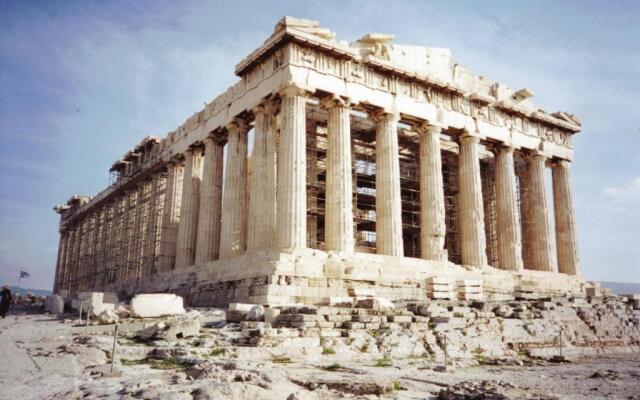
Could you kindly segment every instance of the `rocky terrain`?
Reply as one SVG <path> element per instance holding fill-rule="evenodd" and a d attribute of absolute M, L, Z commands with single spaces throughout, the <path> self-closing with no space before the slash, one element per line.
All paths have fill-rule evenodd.
<path fill-rule="evenodd" d="M 263 306 L 233 305 L 230 310 L 198 309 L 173 317 L 120 320 L 114 357 L 114 325 L 81 324 L 76 314 L 48 315 L 35 306 L 20 306 L 0 323 L 0 349 L 4 358 L 0 368 L 0 399 L 209 399 L 230 398 L 275 399 L 389 398 L 408 399 L 594 399 L 603 398 L 640 399 L 640 314 L 634 302 L 617 296 L 601 298 L 552 298 L 494 303 L 477 301 L 436 301 L 391 305 L 381 299 L 364 299 L 357 302 L 324 307 L 292 306 L 266 310 Z"/>

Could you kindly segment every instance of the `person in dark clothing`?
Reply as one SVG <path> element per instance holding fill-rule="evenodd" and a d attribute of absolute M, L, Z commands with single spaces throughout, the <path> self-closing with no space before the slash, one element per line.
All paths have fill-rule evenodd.
<path fill-rule="evenodd" d="M 12 296 L 11 292 L 7 286 L 4 286 L 2 290 L 1 292 L 0 290 L 0 316 L 4 319 L 9 309 L 10 305 L 12 301 Z"/>

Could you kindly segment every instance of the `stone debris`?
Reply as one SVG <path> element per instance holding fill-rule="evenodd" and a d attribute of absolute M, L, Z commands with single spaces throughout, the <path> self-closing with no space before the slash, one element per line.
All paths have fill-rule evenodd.
<path fill-rule="evenodd" d="M 184 338 L 197 336 L 201 330 L 200 315 L 199 311 L 191 311 L 181 315 L 170 317 L 162 321 L 150 325 L 140 330 L 136 335 L 143 340 L 155 339 L 174 340 L 178 338 Z"/>
<path fill-rule="evenodd" d="M 142 318 L 167 316 L 181 314 L 185 313 L 182 297 L 173 294 L 157 293 L 155 294 L 139 294 L 134 296 L 131 301 L 131 312 L 133 316 Z"/>

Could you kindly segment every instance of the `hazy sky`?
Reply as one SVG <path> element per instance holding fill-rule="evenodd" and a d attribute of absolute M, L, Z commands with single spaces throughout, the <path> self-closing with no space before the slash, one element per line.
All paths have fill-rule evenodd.
<path fill-rule="evenodd" d="M 640 282 L 640 42 L 640 2 L 636 1 L 497 1 L 310 1 L 47 1 L 0 1 L 0 283 L 16 283 L 18 269 L 26 269 L 32 276 L 26 286 L 51 289 L 58 242 L 58 216 L 51 209 L 75 193 L 94 195 L 108 184 L 108 167 L 147 134 L 163 136 L 237 80 L 233 73 L 235 64 L 263 42 L 283 14 L 314 19 L 336 32 L 339 40 L 354 40 L 369 32 L 395 33 L 396 43 L 451 48 L 454 60 L 485 76 L 516 89 L 527 87 L 535 92 L 534 103 L 548 111 L 566 110 L 583 118 L 583 131 L 574 138 L 576 157 L 571 170 L 582 270 L 589 279 Z"/>

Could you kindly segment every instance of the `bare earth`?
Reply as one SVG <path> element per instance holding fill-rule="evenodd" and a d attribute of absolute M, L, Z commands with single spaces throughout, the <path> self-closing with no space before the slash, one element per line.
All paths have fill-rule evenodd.
<path fill-rule="evenodd" d="M 207 399 L 230 398 L 273 399 L 393 398 L 404 399 L 462 399 L 460 392 L 476 396 L 468 399 L 554 399 L 640 399 L 640 354 L 607 354 L 560 364 L 531 360 L 522 366 L 486 366 L 458 367 L 447 372 L 437 372 L 438 363 L 428 359 L 410 358 L 399 360 L 350 360 L 339 354 L 305 355 L 303 348 L 300 357 L 276 357 L 269 349 L 233 346 L 230 341 L 235 332 L 228 327 L 216 328 L 216 322 L 225 318 L 219 310 L 204 311 L 204 327 L 198 337 L 168 342 L 139 343 L 124 337 L 119 338 L 115 367 L 119 373 L 112 377 L 108 375 L 113 337 L 109 334 L 84 334 L 84 328 L 74 326 L 71 314 L 60 318 L 19 308 L 0 322 L 0 349 L 3 361 L 0 367 L 0 399 L 78 399 L 83 398 L 128 399 Z"/>

